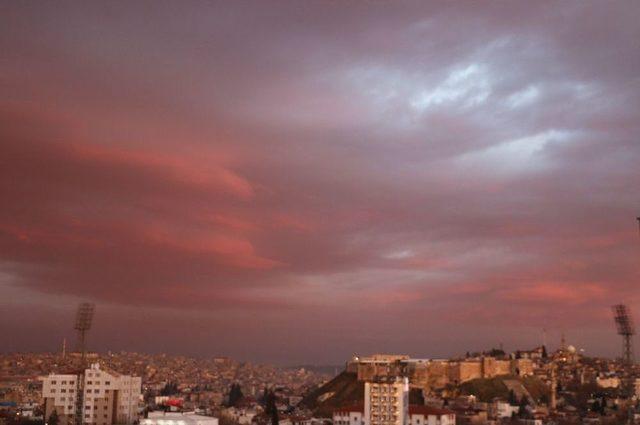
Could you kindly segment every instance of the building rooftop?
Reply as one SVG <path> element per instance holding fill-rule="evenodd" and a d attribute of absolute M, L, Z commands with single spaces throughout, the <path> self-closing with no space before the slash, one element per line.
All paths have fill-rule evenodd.
<path fill-rule="evenodd" d="M 454 414 L 454 411 L 448 409 L 438 408 L 430 406 L 420 405 L 409 405 L 409 414 L 411 415 L 415 414 L 428 416 L 429 415 L 445 415 Z"/>

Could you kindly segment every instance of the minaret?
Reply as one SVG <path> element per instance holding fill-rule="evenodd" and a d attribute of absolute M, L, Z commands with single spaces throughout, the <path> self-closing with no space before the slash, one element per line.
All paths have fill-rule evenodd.
<path fill-rule="evenodd" d="M 66 338 L 63 338 L 62 349 L 62 359 L 64 360 L 66 356 Z"/>

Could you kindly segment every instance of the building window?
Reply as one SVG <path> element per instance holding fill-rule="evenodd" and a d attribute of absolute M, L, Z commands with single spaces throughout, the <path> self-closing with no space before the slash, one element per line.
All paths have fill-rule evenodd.
<path fill-rule="evenodd" d="M 52 380 L 51 383 L 53 385 L 55 385 L 57 382 L 58 381 Z"/>

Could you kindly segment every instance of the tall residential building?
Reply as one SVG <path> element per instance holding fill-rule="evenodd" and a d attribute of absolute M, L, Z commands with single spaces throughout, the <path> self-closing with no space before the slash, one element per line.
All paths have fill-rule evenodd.
<path fill-rule="evenodd" d="M 114 371 L 101 369 L 98 363 L 94 363 L 88 369 L 82 370 L 75 374 L 52 374 L 43 378 L 43 398 L 45 402 L 45 423 L 55 409 L 60 421 L 60 425 L 75 425 L 77 414 L 81 415 L 81 423 L 95 425 L 131 424 L 138 419 L 138 405 L 141 395 L 141 378 L 118 374 Z"/>
<path fill-rule="evenodd" d="M 399 376 L 376 376 L 365 383 L 365 392 L 364 421 L 365 425 L 407 425 L 409 418 L 408 414 L 409 400 L 409 381 L 407 377 Z"/>

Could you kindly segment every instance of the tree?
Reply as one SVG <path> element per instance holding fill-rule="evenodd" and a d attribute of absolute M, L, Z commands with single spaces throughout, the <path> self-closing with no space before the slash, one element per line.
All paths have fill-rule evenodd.
<path fill-rule="evenodd" d="M 263 390 L 262 394 L 259 396 L 258 401 L 263 407 L 265 407 L 267 402 L 268 394 L 269 390 L 265 387 Z"/>
<path fill-rule="evenodd" d="M 57 412 L 58 411 L 54 409 L 50 416 L 49 417 L 47 423 L 47 425 L 58 425 L 59 423 L 59 418 Z"/>
<path fill-rule="evenodd" d="M 276 397 L 273 391 L 265 388 L 263 398 L 265 408 L 264 413 L 270 417 L 271 425 L 279 425 L 279 416 L 277 407 L 276 402 Z"/>
<path fill-rule="evenodd" d="M 518 413 L 518 417 L 523 418 L 525 418 L 529 416 L 528 404 L 529 404 L 526 396 L 522 396 L 520 400 Z"/>
<path fill-rule="evenodd" d="M 508 399 L 509 404 L 513 406 L 516 406 L 518 403 L 516 395 L 514 391 L 513 390 L 509 390 Z"/>
<path fill-rule="evenodd" d="M 228 398 L 228 406 L 231 407 L 235 407 L 237 406 L 239 402 L 244 396 L 241 389 L 240 384 L 236 383 L 235 383 L 231 385 Z"/>
<path fill-rule="evenodd" d="M 276 399 L 275 395 L 272 391 L 268 391 L 265 396 L 265 413 L 269 415 L 273 416 L 273 411 L 277 412 Z"/>
<path fill-rule="evenodd" d="M 275 404 L 273 409 L 271 409 L 271 425 L 279 425 L 279 416 L 277 408 L 276 409 Z"/>
<path fill-rule="evenodd" d="M 160 394 L 162 396 L 170 396 L 179 393 L 178 385 L 177 382 L 169 382 L 161 389 Z"/>

